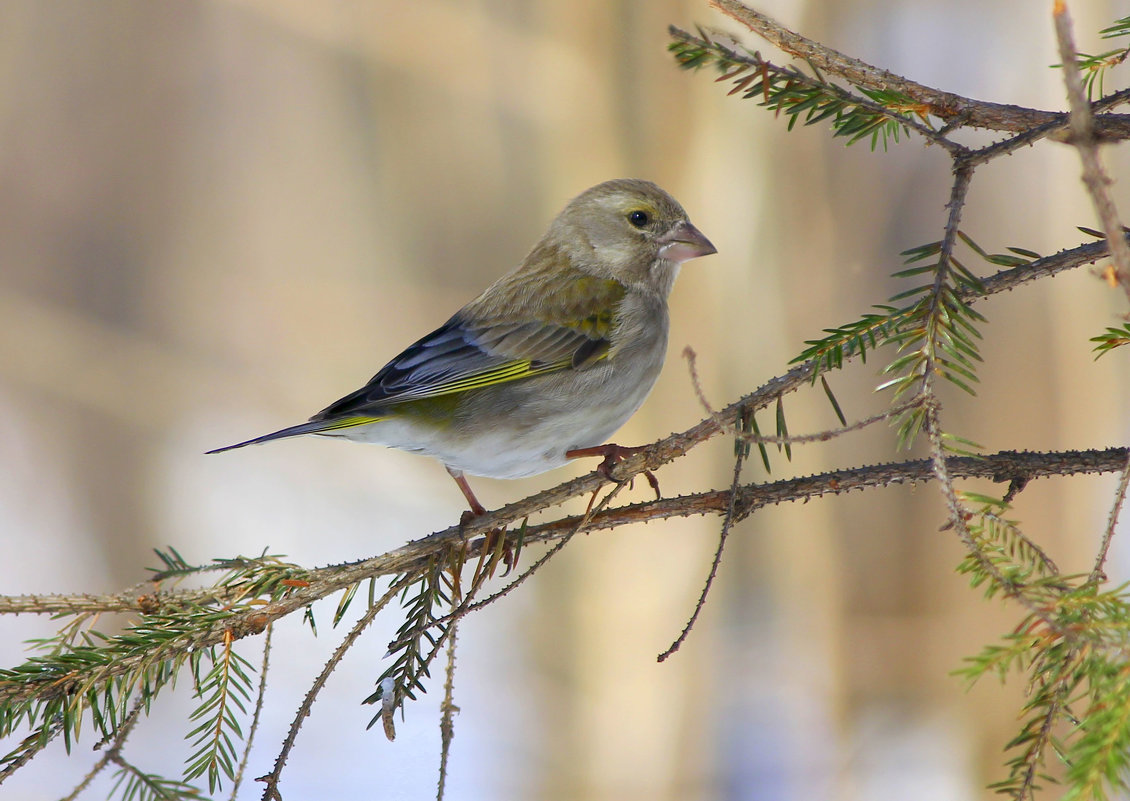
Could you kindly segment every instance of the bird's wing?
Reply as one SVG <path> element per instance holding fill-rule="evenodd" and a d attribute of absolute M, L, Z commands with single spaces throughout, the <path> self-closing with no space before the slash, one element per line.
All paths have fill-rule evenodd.
<path fill-rule="evenodd" d="M 416 342 L 387 364 L 367 385 L 345 397 L 315 415 L 311 421 L 326 421 L 344 418 L 360 418 L 392 403 L 433 398 L 570 369 L 582 369 L 606 356 L 618 304 L 625 292 L 622 286 L 613 282 L 602 282 L 602 292 L 586 291 L 581 301 L 575 292 L 551 293 L 547 304 L 539 306 L 539 320 L 483 319 L 470 323 L 462 311 L 438 329 Z"/>

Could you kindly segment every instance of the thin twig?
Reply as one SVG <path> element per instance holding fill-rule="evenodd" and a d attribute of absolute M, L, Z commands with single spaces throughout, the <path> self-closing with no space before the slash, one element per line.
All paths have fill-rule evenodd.
<path fill-rule="evenodd" d="M 139 697 L 122 723 L 114 734 L 109 747 L 77 786 L 61 801 L 74 801 L 107 766 L 112 763 L 117 764 L 123 745 L 135 726 L 145 706 L 145 701 L 144 697 Z"/>
<path fill-rule="evenodd" d="M 296 713 L 270 773 L 257 779 L 265 784 L 262 796 L 263 801 L 281 801 L 278 785 L 282 772 L 304 720 L 309 714 L 318 695 L 345 655 L 376 616 L 403 588 L 408 583 L 408 578 L 404 577 L 392 583 L 384 595 L 369 607 L 338 646 L 316 678 L 305 696 Z"/>
<path fill-rule="evenodd" d="M 1017 599 L 1033 614 L 1037 616 L 1051 628 L 1058 631 L 1060 627 L 1050 618 L 1046 609 L 1041 609 L 1023 595 L 1010 589 L 1011 585 L 992 561 L 987 558 L 970 531 L 966 523 L 968 514 L 959 499 L 946 463 L 939 419 L 939 406 L 930 386 L 932 376 L 928 374 L 925 381 L 924 393 L 928 394 L 925 418 L 925 428 L 930 448 L 932 470 L 937 480 L 947 509 L 948 526 L 956 532 L 969 553 L 976 558 L 980 566 L 1007 595 Z"/>
<path fill-rule="evenodd" d="M 687 362 L 689 375 L 693 390 L 700 404 L 708 415 L 722 431 L 732 433 L 736 431 L 735 426 L 715 411 L 706 396 L 700 381 L 697 369 L 697 354 L 691 346 L 687 344 L 681 354 Z"/>
<path fill-rule="evenodd" d="M 440 731 L 441 735 L 441 750 L 437 794 L 437 801 L 443 801 L 448 770 L 450 748 L 454 735 L 454 715 L 458 710 L 453 699 L 453 694 L 458 620 L 452 620 L 449 627 L 450 633 L 447 642 L 447 661 L 445 671 L 444 696 L 441 705 Z"/>
<path fill-rule="evenodd" d="M 1062 113 L 1038 112 L 1053 115 L 1053 118 L 1033 128 L 1023 130 L 1016 135 L 971 152 L 967 158 L 967 163 L 977 165 L 1014 152 L 1025 146 L 1029 146 L 1045 138 L 1061 141 L 1069 136 L 1070 116 Z M 1117 131 L 1104 126 L 1104 135 L 1111 139 L 1123 139 L 1130 138 L 1130 115 L 1105 115 L 1095 118 L 1098 124 L 1118 120 Z M 1130 101 L 1130 87 L 1108 95 L 1091 103 L 1090 107 L 1095 114 Z"/>
<path fill-rule="evenodd" d="M 953 270 L 951 262 L 959 231 L 961 218 L 975 168 L 956 158 L 954 162 L 954 178 L 947 204 L 948 214 L 939 253 L 929 309 L 929 318 L 933 319 L 943 301 L 943 290 Z M 927 375 L 932 375 L 936 364 L 935 354 L 932 346 L 928 355 Z"/>
<path fill-rule="evenodd" d="M 24 742 L 27 746 L 21 755 L 6 763 L 0 773 L 0 784 L 32 760 L 40 751 L 61 734 L 64 728 L 62 717 L 58 716 L 44 732 L 40 726 L 40 732 L 29 735 Z M 33 743 L 28 743 L 33 739 L 37 741 Z M 84 780 L 84 784 L 89 782 Z"/>
<path fill-rule="evenodd" d="M 254 739 L 257 732 L 264 703 L 267 678 L 269 666 L 273 628 L 273 624 L 267 627 L 264 638 L 262 662 L 260 668 L 260 681 L 251 721 L 245 741 L 242 758 L 233 779 L 232 791 L 229 797 L 230 801 L 235 801 L 245 773 Z"/>
<path fill-rule="evenodd" d="M 809 434 L 781 436 L 773 435 L 762 435 L 750 432 L 733 431 L 734 438 L 751 443 L 776 444 L 802 444 L 826 441 L 845 434 L 854 432 L 897 416 L 904 412 L 922 405 L 923 399 L 918 395 L 907 401 L 896 404 L 881 412 L 848 425 Z"/>
<path fill-rule="evenodd" d="M 1058 46 L 1070 108 L 1070 142 L 1078 151 L 1083 167 L 1082 177 L 1111 248 L 1115 277 L 1130 298 L 1130 247 L 1127 243 L 1115 204 L 1108 190 L 1111 181 L 1103 169 L 1099 155 L 1098 142 L 1095 135 L 1095 120 L 1084 91 L 1077 63 L 1071 17 L 1063 0 L 1055 0 L 1053 15 Z"/>
<path fill-rule="evenodd" d="M 668 648 L 657 656 L 657 661 L 662 663 L 679 649 L 690 633 L 697 621 L 704 606 L 718 571 L 726 542 L 734 522 L 736 497 L 747 449 L 739 446 L 735 460 L 730 490 L 730 501 L 722 525 L 718 542 L 708 575 L 690 617 L 681 632 Z"/>
<path fill-rule="evenodd" d="M 922 399 L 917 396 L 905 402 L 897 404 L 875 415 L 844 426 L 804 435 L 772 436 L 739 430 L 738 426 L 726 420 L 712 408 L 700 384 L 697 369 L 697 355 L 691 346 L 684 347 L 683 355 L 687 362 L 693 389 L 698 400 L 707 413 L 726 434 L 744 442 L 767 444 L 801 444 L 826 441 L 845 434 L 857 431 L 882 421 L 888 420 L 912 408 L 921 405 Z"/>
<path fill-rule="evenodd" d="M 921 380 L 921 394 L 925 402 L 925 427 L 929 444 L 931 464 L 945 503 L 950 524 L 965 546 L 995 583 L 1055 630 L 1060 629 L 1045 611 L 1021 593 L 1014 590 L 995 564 L 984 554 L 969 529 L 967 523 L 967 512 L 961 504 L 947 464 L 940 421 L 940 404 L 935 391 L 935 380 L 938 372 L 936 347 L 934 343 L 935 331 L 928 332 L 925 366 Z M 975 168 L 956 157 L 954 169 L 954 178 L 947 207 L 949 211 L 939 254 L 930 304 L 929 319 L 934 319 L 941 304 L 946 281 L 952 269 L 951 261 L 969 188 Z"/>
<path fill-rule="evenodd" d="M 1070 14 L 1063 0 L 1056 0 L 1053 9 L 1053 17 L 1070 109 L 1071 142 L 1079 153 L 1083 169 L 1082 177 L 1104 229 L 1112 258 L 1116 280 L 1130 297 L 1130 251 L 1115 204 L 1108 190 L 1110 181 L 1101 164 L 1095 132 L 1092 109 L 1085 96 L 1077 61 Z M 1091 582 L 1097 582 L 1104 574 L 1103 568 L 1130 480 L 1130 460 L 1122 472 L 1108 521 L 1090 577 Z"/>
<path fill-rule="evenodd" d="M 1112 506 L 1094 565 L 1089 577 L 1091 584 L 1105 579 L 1104 565 L 1117 524 L 1120 512 L 1125 500 L 1130 482 L 1130 456 L 1122 471 Z"/>
<path fill-rule="evenodd" d="M 940 404 L 935 389 L 936 376 L 939 372 L 935 324 L 952 269 L 952 254 L 956 243 L 963 211 L 975 168 L 959 156 L 954 161 L 954 177 L 947 206 L 948 214 L 937 262 L 928 313 L 927 339 L 924 348 L 925 362 L 921 378 L 921 394 L 924 404 L 925 427 L 929 444 L 931 465 L 946 505 L 950 525 L 956 532 L 964 545 L 996 583 L 1007 591 L 1010 585 L 994 563 L 986 557 L 968 528 L 966 510 L 962 507 L 947 464 L 940 421 Z M 1049 619 L 1046 613 L 1021 594 L 1014 591 L 1009 593 L 1054 628 L 1054 622 Z"/>
<path fill-rule="evenodd" d="M 1027 801 L 1032 798 L 1037 787 L 1035 782 L 1039 777 L 1039 767 L 1042 761 L 1044 751 L 1052 741 L 1051 732 L 1056 720 L 1061 712 L 1067 691 L 1067 685 L 1062 680 L 1054 698 L 1048 706 L 1039 730 L 1034 738 L 1029 742 L 1024 773 L 1021 783 L 1013 797 L 1015 801 Z"/>

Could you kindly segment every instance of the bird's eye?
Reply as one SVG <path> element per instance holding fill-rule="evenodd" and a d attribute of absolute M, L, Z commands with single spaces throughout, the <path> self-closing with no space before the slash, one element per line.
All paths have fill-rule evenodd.
<path fill-rule="evenodd" d="M 645 211 L 639 210 L 631 212 L 628 216 L 629 221 L 635 228 L 642 228 L 648 224 L 650 220 L 649 216 Z"/>

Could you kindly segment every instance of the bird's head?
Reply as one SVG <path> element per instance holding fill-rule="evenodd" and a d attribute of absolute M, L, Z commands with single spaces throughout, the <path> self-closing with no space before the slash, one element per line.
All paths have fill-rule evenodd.
<path fill-rule="evenodd" d="M 637 179 L 619 179 L 605 182 L 591 188 L 573 199 L 554 221 L 549 236 L 567 251 L 573 262 L 594 273 L 613 278 L 627 285 L 650 289 L 664 296 L 669 292 L 682 262 L 717 252 L 715 247 L 690 221 L 682 206 L 666 192 L 651 182 Z"/>

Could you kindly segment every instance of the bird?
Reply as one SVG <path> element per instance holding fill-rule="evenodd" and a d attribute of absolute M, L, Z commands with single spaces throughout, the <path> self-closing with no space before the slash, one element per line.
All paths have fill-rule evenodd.
<path fill-rule="evenodd" d="M 641 179 L 614 179 L 593 186 L 572 199 L 517 268 L 502 276 L 440 326 L 396 355 L 362 387 L 336 401 L 303 423 L 207 452 L 218 453 L 278 439 L 311 434 L 375 443 L 435 458 L 446 467 L 476 517 L 487 512 L 470 487 L 465 475 L 510 479 L 535 475 L 561 466 L 576 457 L 604 455 L 607 461 L 632 450 L 604 442 L 644 403 L 664 364 L 669 329 L 668 298 L 683 262 L 718 252 L 714 246 L 690 221 L 682 206 L 657 184 Z"/>

